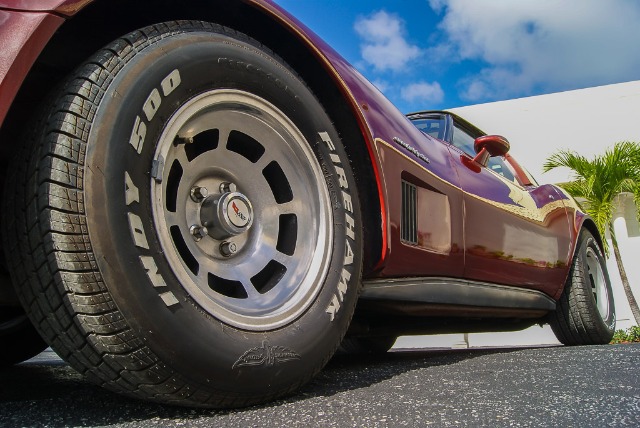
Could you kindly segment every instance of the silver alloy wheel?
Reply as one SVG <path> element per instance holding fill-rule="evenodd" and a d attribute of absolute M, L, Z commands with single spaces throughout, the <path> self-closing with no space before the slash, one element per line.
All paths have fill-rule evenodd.
<path fill-rule="evenodd" d="M 326 276 L 332 249 L 333 228 L 330 199 L 321 168 L 305 137 L 286 115 L 268 101 L 247 92 L 223 89 L 207 92 L 188 101 L 170 119 L 157 145 L 151 183 L 153 215 L 160 243 L 170 267 L 190 296 L 211 315 L 231 325 L 248 330 L 271 330 L 293 321 L 307 309 L 318 293 Z"/>
<path fill-rule="evenodd" d="M 603 270 L 598 255 L 591 247 L 587 247 L 586 252 L 586 257 L 587 273 L 592 291 L 598 311 L 603 320 L 609 319 L 609 296 Z"/>

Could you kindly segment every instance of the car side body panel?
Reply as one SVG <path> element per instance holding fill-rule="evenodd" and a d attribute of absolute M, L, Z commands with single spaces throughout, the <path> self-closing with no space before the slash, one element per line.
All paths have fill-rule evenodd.
<path fill-rule="evenodd" d="M 558 257 L 544 257 L 539 266 L 531 267 L 525 263 L 513 264 L 514 273 L 505 275 L 502 260 L 487 256 L 465 256 L 465 235 L 473 241 L 477 224 L 465 221 L 464 205 L 477 203 L 475 196 L 491 200 L 499 200 L 504 206 L 500 209 L 486 211 L 494 224 L 513 223 L 513 211 L 523 208 L 519 203 L 504 196 L 509 194 L 508 185 L 496 195 L 467 189 L 454 164 L 457 156 L 442 142 L 423 134 L 379 91 L 343 58 L 310 30 L 274 3 L 267 0 L 243 0 L 295 35 L 320 62 L 339 90 L 356 119 L 371 158 L 375 182 L 368 185 L 376 186 L 381 208 L 380 249 L 372 252 L 377 260 L 373 263 L 377 268 L 371 277 L 418 277 L 433 276 L 462 278 L 467 274 L 491 283 L 537 288 L 556 298 L 565 281 L 576 237 L 558 247 Z M 0 52 L 0 96 L 0 125 L 4 119 L 14 97 L 30 68 L 56 29 L 75 14 L 92 1 L 88 0 L 50 0 L 45 2 L 0 0 L 0 22 L 0 43 L 11 47 Z M 437 208 L 432 216 L 422 220 L 421 241 L 416 245 L 401 241 L 402 209 L 402 181 L 418 187 Z M 564 240 L 569 226 L 564 207 L 561 203 L 544 219 L 554 224 L 545 231 L 553 241 Z M 506 254 L 502 237 L 483 245 L 493 253 L 502 252 Z M 516 279 L 516 271 L 540 280 L 538 285 Z M 574 214 L 574 229 L 582 217 L 577 210 Z M 526 228 L 526 222 L 514 227 Z M 19 12 L 19 9 L 39 12 Z"/>

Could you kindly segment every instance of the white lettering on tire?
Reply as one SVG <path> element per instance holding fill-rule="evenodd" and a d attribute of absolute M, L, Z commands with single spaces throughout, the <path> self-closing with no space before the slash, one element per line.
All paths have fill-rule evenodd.
<path fill-rule="evenodd" d="M 140 260 L 148 276 L 150 281 L 155 288 L 163 288 L 168 286 L 158 271 L 158 269 L 154 259 L 150 256 L 140 256 Z M 170 307 L 179 303 L 179 302 L 175 296 L 170 290 L 166 292 L 160 293 L 160 297 L 164 302 L 167 307 Z"/>
<path fill-rule="evenodd" d="M 178 69 L 174 69 L 161 83 L 161 88 L 165 97 L 171 93 L 180 85 L 181 81 L 181 77 Z"/>
<path fill-rule="evenodd" d="M 132 147 L 136 150 L 138 154 L 141 154 L 146 137 L 147 127 L 146 123 L 138 115 L 135 119 L 131 136 L 129 142 Z M 149 122 L 153 119 L 162 102 L 162 97 L 157 88 L 154 88 L 148 96 L 143 106 L 143 113 Z M 162 92 L 165 97 L 172 93 L 181 83 L 181 77 L 178 69 L 175 69 L 166 77 L 162 81 L 160 85 Z"/>
<path fill-rule="evenodd" d="M 152 121 L 162 103 L 162 98 L 172 93 L 181 84 L 181 76 L 177 68 L 163 79 L 160 85 L 161 93 L 156 87 L 151 91 L 143 105 L 141 114 L 136 116 L 129 143 L 138 155 L 142 154 L 147 131 L 147 124 L 141 117 L 145 117 L 148 122 Z M 180 303 L 172 291 L 165 291 L 168 286 L 159 271 L 154 257 L 150 255 L 140 255 L 139 259 L 152 286 L 159 291 L 159 296 L 168 308 Z M 136 247 L 150 250 L 141 216 L 131 211 L 127 213 L 131 234 Z M 135 201 L 139 205 L 140 199 L 139 188 L 135 184 L 130 174 L 125 170 L 124 179 L 125 200 L 127 207 L 132 208 Z"/>
<path fill-rule="evenodd" d="M 161 104 L 162 99 L 159 91 L 155 87 L 148 97 L 143 107 L 143 111 L 148 121 L 152 121 L 155 115 Z"/>
<path fill-rule="evenodd" d="M 137 152 L 139 154 L 141 153 L 146 135 L 147 128 L 145 123 L 141 121 L 140 117 L 138 115 L 135 119 L 133 130 L 130 139 L 129 143 Z"/>
<path fill-rule="evenodd" d="M 126 205 L 128 206 L 135 202 L 139 202 L 139 189 L 134 185 L 128 172 L 125 172 L 125 193 Z"/>
<path fill-rule="evenodd" d="M 154 287 L 158 288 L 167 287 L 166 283 L 161 275 L 159 274 L 157 266 L 153 257 L 149 256 L 140 256 L 140 260 L 151 282 Z"/>
<path fill-rule="evenodd" d="M 355 220 L 353 216 L 353 202 L 350 194 L 346 192 L 349 188 L 344 169 L 343 170 L 341 160 L 337 153 L 335 153 L 336 148 L 327 132 L 321 132 L 319 135 L 321 139 L 327 146 L 331 152 L 330 158 L 336 170 L 340 187 L 344 190 L 341 191 L 345 213 L 345 231 L 348 238 L 355 240 Z M 339 311 L 349 286 L 349 282 L 351 278 L 351 273 L 345 268 L 353 264 L 354 254 L 349 239 L 345 239 L 345 255 L 342 272 L 335 292 L 325 312 L 330 315 L 330 321 L 334 320 L 336 315 Z"/>
<path fill-rule="evenodd" d="M 128 215 L 129 223 L 131 232 L 134 242 L 137 247 L 143 248 L 148 250 L 149 246 L 144 229 L 141 218 L 136 214 L 129 212 Z"/>

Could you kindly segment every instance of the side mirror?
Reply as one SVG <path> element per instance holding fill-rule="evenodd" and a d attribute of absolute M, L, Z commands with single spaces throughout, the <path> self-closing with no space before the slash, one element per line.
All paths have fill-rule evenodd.
<path fill-rule="evenodd" d="M 476 155 L 474 161 L 483 166 L 486 166 L 490 157 L 501 156 L 505 156 L 510 149 L 510 143 L 505 137 L 497 135 L 485 135 L 487 136 L 478 137 L 474 143 L 474 148 Z"/>

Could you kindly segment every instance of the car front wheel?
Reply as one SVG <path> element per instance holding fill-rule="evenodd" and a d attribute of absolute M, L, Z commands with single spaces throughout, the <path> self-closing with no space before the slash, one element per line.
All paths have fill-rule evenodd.
<path fill-rule="evenodd" d="M 44 116 L 44 128 L 33 137 L 34 148 L 17 163 L 15 222 L 4 227 L 22 245 L 6 248 L 17 255 L 11 264 L 15 279 L 36 298 L 22 301 L 37 328 L 59 354 L 87 376 L 112 390 L 155 401 L 210 407 L 238 407 L 262 402 L 292 391 L 313 376 L 327 362 L 343 338 L 353 313 L 360 283 L 362 244 L 361 217 L 355 183 L 342 142 L 326 112 L 303 81 L 273 52 L 248 37 L 224 27 L 201 22 L 172 22 L 141 29 L 105 47 L 73 74 Z"/>

